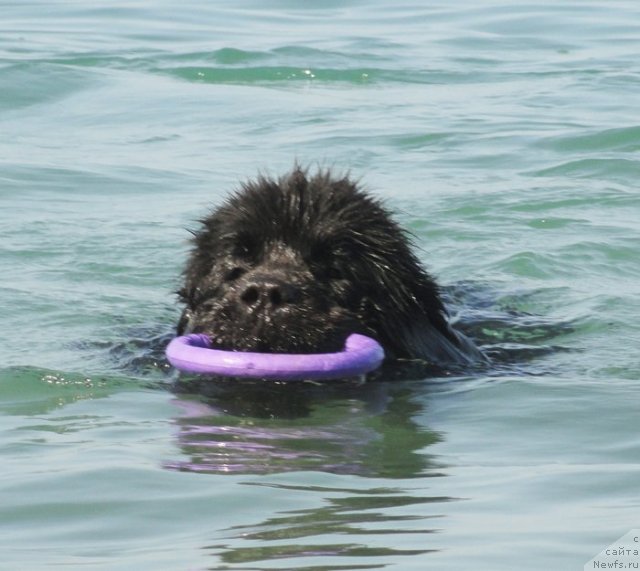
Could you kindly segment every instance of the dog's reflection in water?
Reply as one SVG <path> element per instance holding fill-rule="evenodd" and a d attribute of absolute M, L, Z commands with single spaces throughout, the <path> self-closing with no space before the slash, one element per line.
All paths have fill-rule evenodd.
<path fill-rule="evenodd" d="M 290 471 L 313 470 L 344 474 L 393 477 L 410 477 L 420 474 L 432 464 L 422 449 L 440 439 L 435 433 L 417 424 L 414 419 L 422 410 L 412 397 L 412 391 L 397 384 L 377 381 L 363 384 L 361 379 L 317 383 L 232 380 L 226 379 L 208 379 L 188 382 L 182 381 L 176 386 L 176 403 L 180 410 L 176 420 L 180 448 L 185 457 L 179 461 L 167 462 L 166 468 L 192 472 L 257 474 Z"/>

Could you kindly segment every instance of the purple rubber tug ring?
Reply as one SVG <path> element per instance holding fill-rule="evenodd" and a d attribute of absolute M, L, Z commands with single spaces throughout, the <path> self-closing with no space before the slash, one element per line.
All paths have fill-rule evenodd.
<path fill-rule="evenodd" d="M 378 342 L 371 338 L 358 334 L 351 334 L 347 339 L 343 350 L 335 353 L 301 354 L 286 354 L 231 351 L 212 349 L 211 339 L 205 334 L 191 334 L 173 339 L 166 348 L 166 355 L 170 363 L 176 368 L 184 372 L 222 376 L 258 378 L 276 380 L 312 380 L 345 378 L 364 374 L 379 367 L 384 358 L 384 351 Z"/>

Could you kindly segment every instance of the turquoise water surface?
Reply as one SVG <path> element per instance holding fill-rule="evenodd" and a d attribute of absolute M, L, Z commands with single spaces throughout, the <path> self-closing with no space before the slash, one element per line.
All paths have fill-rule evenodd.
<path fill-rule="evenodd" d="M 640 522 L 640 4 L 631 0 L 554 2 L 330 0 L 326 2 L 89 1 L 3 3 L 0 21 L 0 430 L 0 569 L 173 570 L 576 570 Z M 458 376 L 353 386 L 243 387 L 220 390 L 170 389 L 176 377 L 161 355 L 180 312 L 173 299 L 194 222 L 248 176 L 289 170 L 295 161 L 350 171 L 374 194 L 383 198 L 415 237 L 421 259 L 444 286 L 454 318 L 494 357 L 490 369 Z"/>

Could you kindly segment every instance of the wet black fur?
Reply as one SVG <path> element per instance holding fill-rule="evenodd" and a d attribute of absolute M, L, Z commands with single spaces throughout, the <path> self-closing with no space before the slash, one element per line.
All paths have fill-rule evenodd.
<path fill-rule="evenodd" d="M 385 207 L 348 178 L 324 170 L 310 176 L 299 167 L 278 180 L 262 176 L 245 184 L 220 207 L 201 221 L 202 225 L 194 234 L 193 247 L 184 274 L 184 284 L 178 294 L 186 306 L 177 332 L 203 332 L 211 335 L 217 346 L 228 349 L 279 352 L 317 352 L 339 350 L 350 332 L 359 332 L 377 338 L 389 358 L 422 359 L 440 365 L 469 363 L 482 357 L 476 348 L 463 336 L 450 327 L 437 285 L 421 266 L 411 249 L 407 235 L 393 220 Z"/>

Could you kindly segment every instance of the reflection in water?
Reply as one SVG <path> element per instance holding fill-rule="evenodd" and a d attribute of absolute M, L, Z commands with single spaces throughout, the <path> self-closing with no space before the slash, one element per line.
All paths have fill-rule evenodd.
<path fill-rule="evenodd" d="M 449 498 L 412 497 L 402 490 L 383 488 L 365 490 L 273 485 L 267 485 L 291 494 L 303 493 L 329 496 L 324 505 L 315 509 L 292 510 L 269 518 L 264 522 L 256 525 L 234 527 L 227 530 L 226 540 L 241 540 L 233 545 L 227 545 L 218 555 L 225 564 L 237 564 L 306 557 L 331 557 L 334 564 L 327 565 L 325 561 L 319 569 L 371 569 L 386 566 L 382 564 L 365 565 L 339 564 L 337 558 L 345 558 L 390 557 L 396 562 L 398 556 L 420 555 L 436 551 L 424 536 L 438 531 L 425 523 L 441 516 L 431 515 L 402 514 L 397 512 L 412 506 L 449 501 Z M 278 569 L 301 569 L 299 565 Z M 403 536 L 402 541 L 397 541 L 399 535 Z M 251 547 L 247 542 L 258 543 Z M 211 549 L 218 551 L 220 546 Z"/>
<path fill-rule="evenodd" d="M 399 478 L 420 476 L 428 466 L 429 457 L 419 451 L 440 439 L 437 434 L 417 425 L 413 419 L 421 408 L 412 400 L 410 391 L 388 383 L 376 382 L 363 385 L 348 382 L 317 384 L 306 383 L 210 382 L 205 387 L 181 384 L 176 402 L 183 412 L 177 419 L 179 445 L 187 460 L 167 463 L 168 468 L 188 471 L 217 473 L 224 472 L 252 474 L 308 470 Z"/>
<path fill-rule="evenodd" d="M 244 485 L 268 487 L 270 500 L 288 507 L 282 511 L 262 513 L 249 510 L 258 521 L 218 531 L 206 549 L 224 568 L 243 569 L 320 569 L 328 571 L 383 568 L 400 557 L 420 556 L 439 550 L 434 536 L 445 511 L 444 504 L 456 498 L 425 493 L 425 480 L 445 476 L 425 448 L 440 440 L 439 435 L 415 422 L 424 412 L 408 383 L 374 382 L 363 385 L 347 382 L 318 384 L 236 383 L 210 382 L 197 385 L 182 383 L 178 388 L 177 404 L 182 411 L 177 420 L 179 446 L 187 459 L 167 463 L 169 469 L 203 473 L 266 474 L 296 471 L 310 471 L 365 476 L 354 480 L 348 477 L 349 488 L 273 483 L 262 478 Z M 375 488 L 368 484 L 375 477 Z"/>

